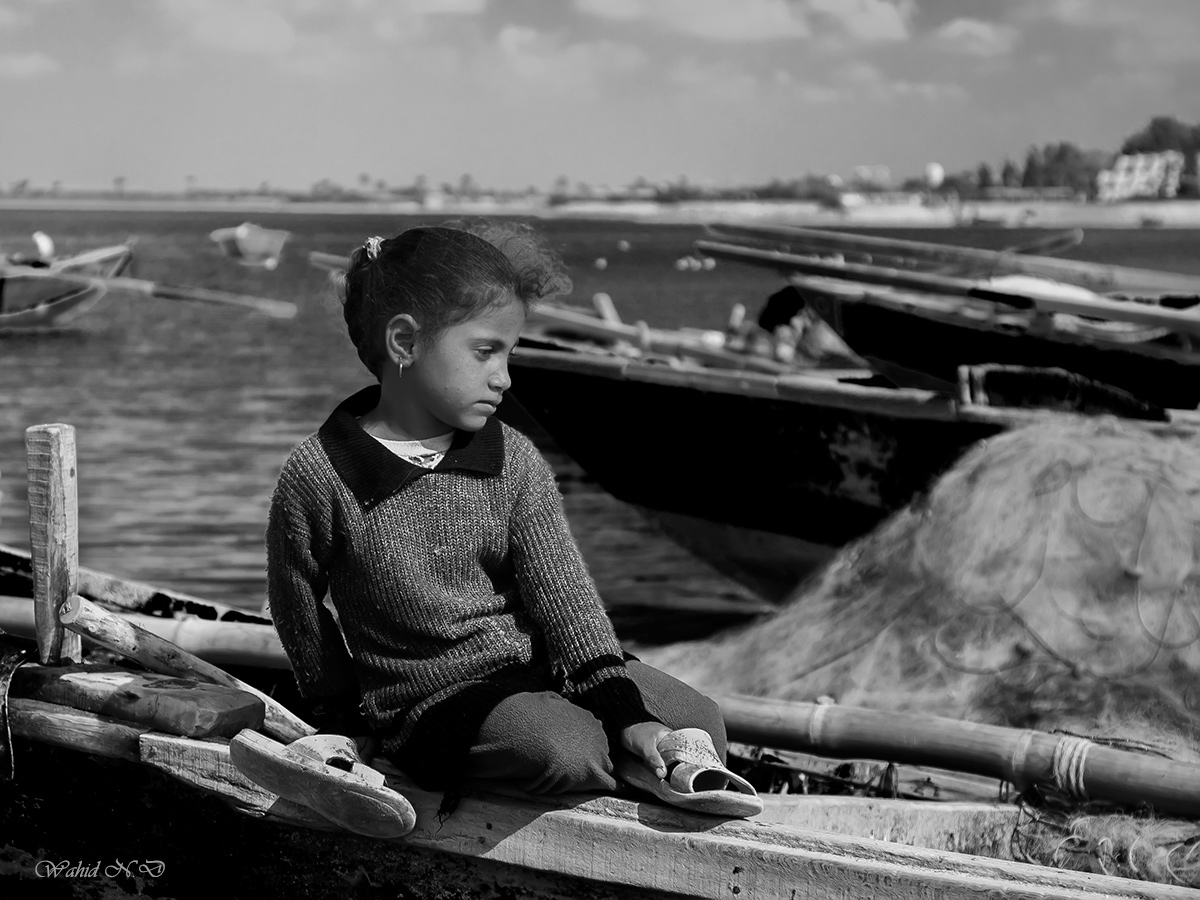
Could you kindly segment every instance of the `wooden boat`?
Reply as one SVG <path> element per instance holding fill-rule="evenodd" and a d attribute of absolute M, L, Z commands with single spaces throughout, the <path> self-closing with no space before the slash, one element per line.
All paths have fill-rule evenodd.
<path fill-rule="evenodd" d="M 50 327 L 71 321 L 95 306 L 108 293 L 104 279 L 120 276 L 128 267 L 133 257 L 133 241 L 123 244 L 89 250 L 73 256 L 40 260 L 9 260 L 0 265 L 0 331 Z"/>
<path fill-rule="evenodd" d="M 653 356 L 629 357 L 599 349 L 523 338 L 521 350 L 510 364 L 514 384 L 498 415 L 520 428 L 532 419 L 607 492 L 639 509 L 682 545 L 770 600 L 781 600 L 801 578 L 848 541 L 865 534 L 920 493 L 973 443 L 1020 424 L 1067 414 L 1111 413 L 1146 420 L 1147 427 L 1194 427 L 1194 417 L 1171 414 L 1065 372 L 982 366 L 965 370 L 953 393 L 889 387 L 872 372 L 809 369 L 777 374 L 714 368 Z"/>
<path fill-rule="evenodd" d="M 77 586 L 129 602 L 198 609 L 196 601 L 79 570 L 75 561 L 73 431 L 58 424 L 29 430 L 34 643 L 0 636 L 0 752 L 2 778 L 16 773 L 0 809 L 0 827 L 38 854 L 8 846 L 0 864 L 26 878 L 91 879 L 97 888 L 128 888 L 153 895 L 293 897 L 348 895 L 583 897 L 909 898 L 921 896 L 999 896 L 1045 900 L 1172 900 L 1195 895 L 1190 889 L 985 857 L 986 850 L 1002 855 L 1019 809 L 1003 804 L 949 804 L 880 800 L 853 811 L 853 798 L 779 797 L 753 820 L 729 820 L 665 807 L 637 795 L 544 797 L 512 792 L 472 793 L 449 815 L 439 815 L 444 797 L 424 792 L 381 762 L 372 769 L 371 790 L 400 797 L 415 819 L 391 839 L 363 837 L 377 822 L 337 826 L 325 802 L 302 803 L 266 789 L 247 774 L 241 748 L 304 745 L 313 730 L 270 695 L 74 592 Z M 897 755 L 915 756 L 910 734 L 934 734 L 933 751 L 992 776 L 1017 781 L 1048 780 L 1061 736 L 975 725 L 948 736 L 945 722 L 928 718 L 901 722 L 890 714 L 741 698 L 720 698 L 732 735 L 848 755 L 878 748 L 879 735 L 894 735 Z M 1149 798 L 1189 815 L 1200 814 L 1200 767 L 1094 747 L 1084 773 L 1093 796 Z M 348 770 L 318 761 L 295 778 L 317 784 L 345 784 Z M 78 663 L 82 640 L 121 655 L 123 666 Z"/>
<path fill-rule="evenodd" d="M 1173 408 L 1192 409 L 1200 402 L 1200 354 L 1192 347 L 1200 332 L 1200 277 L 1007 253 L 797 229 L 735 228 L 731 238 L 776 239 L 771 249 L 721 241 L 698 241 L 697 250 L 715 257 L 780 270 L 820 318 L 873 367 L 900 385 L 946 389 L 955 382 L 958 366 L 985 363 L 1063 368 L 1130 392 L 1146 401 Z M 930 264 L 951 262 L 975 271 L 974 277 L 929 271 Z M 817 258 L 832 251 L 841 255 L 835 260 Z M 1126 298 L 1122 294 L 1136 294 L 1138 303 Z"/>
<path fill-rule="evenodd" d="M 244 266 L 274 270 L 278 266 L 284 246 L 291 233 L 284 230 L 264 228 L 253 223 L 245 222 L 237 226 L 217 229 L 211 232 L 210 237 L 220 247 L 223 254 Z"/>

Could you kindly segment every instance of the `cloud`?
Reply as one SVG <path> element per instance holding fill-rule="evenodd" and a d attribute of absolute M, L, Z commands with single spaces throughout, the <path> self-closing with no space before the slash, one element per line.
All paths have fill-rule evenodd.
<path fill-rule="evenodd" d="M 1196 48 L 1200 45 L 1200 17 L 1195 0 L 1156 0 L 1152 5 L 1112 0 L 1026 0 L 1026 5 L 1021 8 L 1020 15 L 1026 19 L 1054 21 L 1073 28 L 1107 31 L 1111 33 L 1117 62 L 1142 69 L 1167 65 L 1196 63 L 1198 57 Z"/>
<path fill-rule="evenodd" d="M 852 39 L 867 43 L 902 41 L 909 37 L 909 23 L 913 16 L 916 8 L 914 0 L 806 0 L 805 5 L 815 14 L 828 20 Z"/>
<path fill-rule="evenodd" d="M 574 0 L 575 8 L 582 13 L 600 18 L 627 22 L 644 21 L 663 30 L 718 41 L 757 41 L 805 37 L 811 34 L 801 5 L 783 0 Z"/>
<path fill-rule="evenodd" d="M 29 17 L 7 5 L 0 5 L 0 29 L 7 29 L 19 27 L 27 22 Z"/>
<path fill-rule="evenodd" d="M 295 46 L 297 34 L 291 23 L 281 13 L 262 4 L 242 2 L 238 0 L 163 0 L 162 8 L 184 26 L 192 38 L 200 44 L 222 50 L 251 54 L 278 55 L 286 53 Z"/>
<path fill-rule="evenodd" d="M 41 52 L 34 51 L 23 53 L 0 53 L 0 79 L 9 80 L 28 80 L 58 71 L 60 66 L 57 60 Z"/>
<path fill-rule="evenodd" d="M 936 30 L 933 35 L 935 41 L 945 50 L 969 56 L 984 57 L 997 57 L 1007 55 L 1013 50 L 1019 35 L 1018 31 L 1014 26 L 985 22 L 977 19 L 959 18 L 946 23 Z"/>
<path fill-rule="evenodd" d="M 752 101 L 762 99 L 762 90 L 759 80 L 750 73 L 737 70 L 722 62 L 715 63 L 688 58 L 678 61 L 667 72 L 668 81 L 695 96 L 703 97 L 706 101 Z"/>
<path fill-rule="evenodd" d="M 496 38 L 496 46 L 507 69 L 525 82 L 557 94 L 592 90 L 599 87 L 611 75 L 640 69 L 646 63 L 646 55 L 639 47 L 614 41 L 599 41 L 564 43 L 557 38 L 523 26 L 509 25 L 501 29 Z"/>
<path fill-rule="evenodd" d="M 885 102 L 903 98 L 913 98 L 932 102 L 955 101 L 965 98 L 966 92 L 960 85 L 946 82 L 899 80 L 886 77 L 880 70 L 870 63 L 860 61 L 847 63 L 832 71 L 828 84 L 823 85 L 810 83 L 802 84 L 796 92 L 797 96 L 806 101 L 824 103 L 833 102 L 870 101 Z"/>

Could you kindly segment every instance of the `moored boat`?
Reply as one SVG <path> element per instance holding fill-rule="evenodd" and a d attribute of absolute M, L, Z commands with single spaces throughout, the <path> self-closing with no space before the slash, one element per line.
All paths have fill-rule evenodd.
<path fill-rule="evenodd" d="M 872 237 L 775 227 L 718 227 L 731 230 L 727 238 L 697 242 L 697 251 L 722 259 L 778 270 L 809 304 L 811 310 L 874 368 L 900 385 L 947 389 L 961 365 L 990 364 L 1059 367 L 1127 391 L 1147 401 L 1171 408 L 1192 409 L 1200 402 L 1200 355 L 1193 346 L 1200 333 L 1200 276 Z M 946 274 L 946 265 L 957 266 L 956 274 Z"/>
<path fill-rule="evenodd" d="M 523 340 L 510 366 L 514 384 L 499 413 L 518 427 L 529 416 L 606 491 L 641 510 L 677 541 L 729 575 L 776 602 L 837 549 L 869 531 L 915 497 L 977 441 L 1019 425 L 1071 414 L 1109 413 L 1146 420 L 1147 428 L 1192 421 L 1184 413 L 1173 415 L 1066 372 L 979 367 L 965 370 L 953 393 L 882 386 L 874 372 L 809 369 L 777 374 L 713 368 L 650 356 L 632 358 L 598 348 Z"/>
<path fill-rule="evenodd" d="M 10 261 L 0 264 L 0 331 L 51 327 L 72 321 L 96 305 L 107 293 L 106 279 L 119 276 L 126 271 L 132 259 L 134 247 L 131 241 L 123 244 L 89 250 L 73 256 L 39 260 L 35 266 L 28 261 L 14 263 Z"/>

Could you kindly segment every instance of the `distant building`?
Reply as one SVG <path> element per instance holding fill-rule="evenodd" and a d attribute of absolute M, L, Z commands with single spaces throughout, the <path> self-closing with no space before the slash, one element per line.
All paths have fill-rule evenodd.
<path fill-rule="evenodd" d="M 1184 155 L 1178 151 L 1170 150 L 1156 153 L 1129 154 L 1118 157 L 1112 169 L 1099 172 L 1097 176 L 1098 198 L 1101 202 L 1112 202 L 1137 198 L 1174 198 L 1178 192 L 1184 163 Z"/>

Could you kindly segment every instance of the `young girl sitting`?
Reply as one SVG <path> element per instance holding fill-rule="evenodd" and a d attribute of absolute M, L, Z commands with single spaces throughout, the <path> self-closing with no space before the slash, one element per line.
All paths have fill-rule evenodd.
<path fill-rule="evenodd" d="M 668 774 L 659 743 L 676 729 L 703 728 L 723 762 L 727 739 L 717 704 L 680 682 L 624 655 L 570 531 L 551 469 L 526 437 L 493 417 L 510 385 L 508 363 L 532 302 L 571 287 L 548 253 L 524 230 L 494 231 L 490 240 L 464 229 L 416 226 L 391 239 L 371 238 L 352 255 L 344 286 L 344 318 L 360 359 L 379 382 L 350 396 L 287 459 L 274 492 L 267 533 L 269 606 L 301 690 L 332 731 L 377 737 L 382 753 L 424 789 L 456 793 L 471 785 L 501 778 L 529 792 L 606 791 L 616 789 L 615 759 L 653 784 Z"/>

